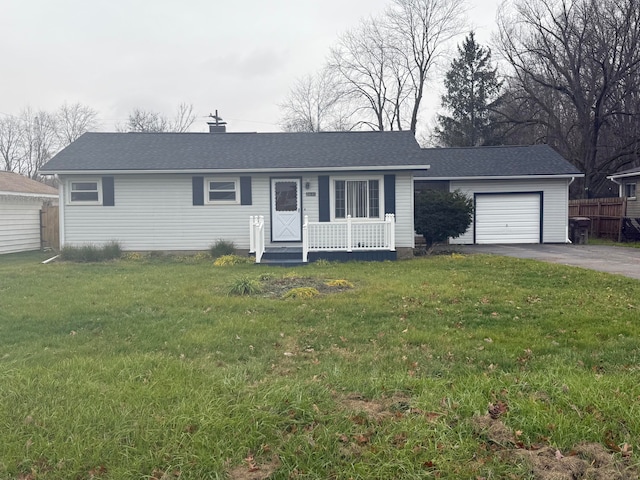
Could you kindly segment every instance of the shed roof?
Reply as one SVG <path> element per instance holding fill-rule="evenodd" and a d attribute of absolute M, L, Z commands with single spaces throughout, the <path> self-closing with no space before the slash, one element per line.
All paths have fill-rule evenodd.
<path fill-rule="evenodd" d="M 578 177 L 583 175 L 579 170 L 548 145 L 533 145 L 528 146 L 465 147 L 461 148 L 431 148 L 422 150 L 423 162 L 430 165 L 430 169 L 419 174 L 419 178 L 430 179 L 452 179 L 473 178 L 524 177 L 534 176 L 539 177 L 553 176 Z"/>
<path fill-rule="evenodd" d="M 50 186 L 16 173 L 11 172 L 1 171 L 0 174 L 0 193 L 37 195 L 58 196 L 58 190 Z"/>
<path fill-rule="evenodd" d="M 627 177 L 640 176 L 640 167 L 635 167 L 637 168 L 633 168 L 621 171 L 611 175 L 607 176 L 607 178 L 611 179 L 615 179 Z"/>
<path fill-rule="evenodd" d="M 402 131 L 387 132 L 336 132 L 300 133 L 86 133 L 55 156 L 39 170 L 42 174 L 60 173 L 109 172 L 236 171 L 321 170 L 388 168 L 426 168 L 421 151 L 412 132 Z"/>

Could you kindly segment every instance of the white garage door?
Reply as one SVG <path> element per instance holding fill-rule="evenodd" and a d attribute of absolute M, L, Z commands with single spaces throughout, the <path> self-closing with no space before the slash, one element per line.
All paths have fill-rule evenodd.
<path fill-rule="evenodd" d="M 523 243 L 540 243 L 540 227 L 541 195 L 537 193 L 525 193 L 521 194 L 476 194 L 475 233 L 475 243 L 480 244 Z"/>

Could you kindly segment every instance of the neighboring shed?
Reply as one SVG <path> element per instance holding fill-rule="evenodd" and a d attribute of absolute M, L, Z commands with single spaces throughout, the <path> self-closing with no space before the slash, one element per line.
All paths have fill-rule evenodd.
<path fill-rule="evenodd" d="M 633 218 L 640 218 L 640 201 L 638 201 L 637 192 L 638 183 L 640 183 L 640 168 L 632 168 L 607 177 L 609 179 L 619 185 L 619 197 L 626 198 L 626 211 L 623 212 L 623 216 Z"/>
<path fill-rule="evenodd" d="M 429 164 L 431 169 L 416 177 L 416 191 L 428 188 L 441 188 L 450 191 L 459 190 L 474 199 L 475 210 L 473 223 L 464 235 L 450 241 L 456 244 L 527 243 L 568 243 L 568 204 L 569 186 L 574 178 L 584 176 L 575 167 L 547 145 L 515 146 L 423 149 L 424 163 Z"/>
<path fill-rule="evenodd" d="M 41 247 L 40 224 L 40 212 L 44 203 L 58 203 L 58 193 L 57 189 L 15 173 L 2 171 L 0 175 L 0 254 L 37 250 Z"/>

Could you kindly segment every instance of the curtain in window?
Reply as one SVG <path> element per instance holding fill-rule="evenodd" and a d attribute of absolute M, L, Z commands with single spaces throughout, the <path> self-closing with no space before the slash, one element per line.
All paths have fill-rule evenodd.
<path fill-rule="evenodd" d="M 347 214 L 354 218 L 379 218 L 380 195 L 379 184 L 379 180 L 335 180 L 335 218 L 346 218 Z"/>

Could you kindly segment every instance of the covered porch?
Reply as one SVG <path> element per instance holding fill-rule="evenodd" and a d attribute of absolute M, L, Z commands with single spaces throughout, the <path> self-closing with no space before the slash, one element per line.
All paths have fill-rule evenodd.
<path fill-rule="evenodd" d="M 267 263 L 270 259 L 279 257 L 288 260 L 284 263 L 307 263 L 321 259 L 342 261 L 355 260 L 390 260 L 396 258 L 395 232 L 395 215 L 386 213 L 384 220 L 354 219 L 349 216 L 343 221 L 323 222 L 310 222 L 308 216 L 304 217 L 302 228 L 302 240 L 301 244 L 282 246 L 272 243 L 267 246 L 264 216 L 250 216 L 250 254 L 255 255 L 256 263 Z M 279 263 L 275 261 L 270 263 Z"/>

